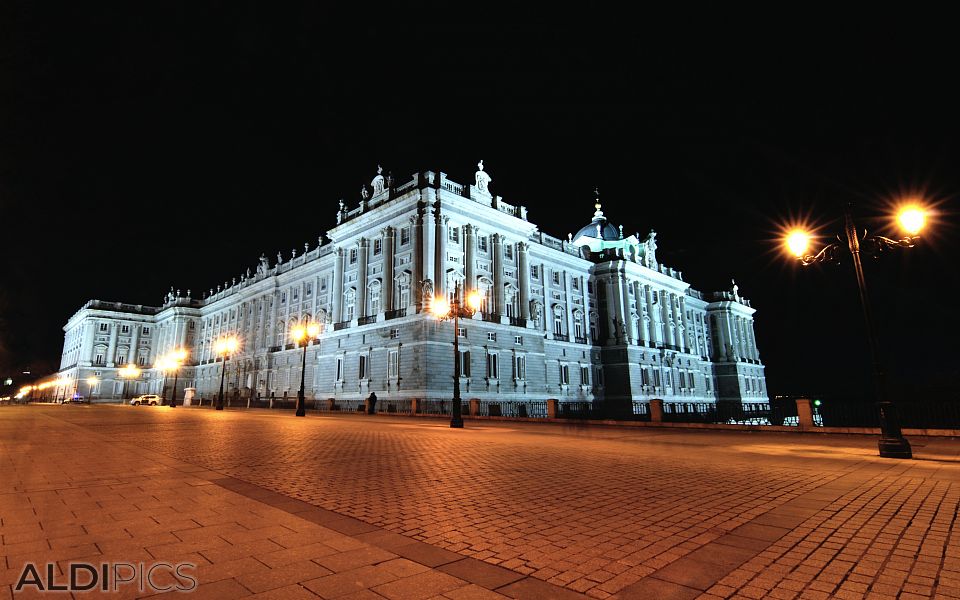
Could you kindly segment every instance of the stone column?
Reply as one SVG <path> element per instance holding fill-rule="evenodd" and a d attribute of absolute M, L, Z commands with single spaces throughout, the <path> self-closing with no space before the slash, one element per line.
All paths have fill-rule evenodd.
<path fill-rule="evenodd" d="M 108 367 L 115 367 L 115 355 L 119 330 L 119 326 L 117 323 L 110 321 L 110 335 L 108 349 L 106 359 L 106 363 Z"/>
<path fill-rule="evenodd" d="M 751 347 L 754 359 L 759 361 L 759 351 L 756 342 L 754 327 L 754 323 L 752 318 L 749 323 L 749 327 Z"/>
<path fill-rule="evenodd" d="M 592 340 L 592 326 L 590 306 L 588 290 L 588 282 L 589 276 L 584 276 L 581 282 L 581 292 L 583 304 L 583 323 L 584 337 L 588 340 Z"/>
<path fill-rule="evenodd" d="M 434 235 L 430 235 L 429 230 L 434 218 L 434 208 L 432 203 L 428 202 L 425 207 L 422 219 L 421 235 L 423 240 L 421 261 L 423 277 L 429 279 L 433 280 L 434 293 L 436 296 L 438 283 L 435 279 L 435 253 L 436 247 Z M 428 196 L 432 196 L 435 191 L 428 189 L 424 191 Z"/>
<path fill-rule="evenodd" d="M 413 250 L 412 251 L 413 273 L 413 280 L 411 283 L 411 299 L 414 306 L 417 311 L 421 310 L 422 306 L 422 292 L 421 283 L 425 277 L 423 267 L 422 219 L 419 213 L 412 218 L 412 227 L 411 225 Z"/>
<path fill-rule="evenodd" d="M 645 293 L 645 287 L 638 282 L 634 282 L 634 296 L 636 301 L 638 320 L 639 340 L 640 344 L 646 346 L 649 340 L 649 331 L 644 316 L 644 309 L 646 300 Z"/>
<path fill-rule="evenodd" d="M 465 276 L 464 291 L 465 295 L 476 289 L 475 262 L 476 264 L 475 255 L 476 247 L 475 230 L 474 226 L 468 224 L 464 226 L 464 272 Z"/>
<path fill-rule="evenodd" d="M 189 326 L 189 319 L 181 321 L 179 336 L 177 344 L 177 347 L 182 349 L 185 348 L 187 335 L 187 331 Z M 239 329 L 239 322 L 238 324 L 238 331 Z M 239 314 L 238 319 L 239 321 Z"/>
<path fill-rule="evenodd" d="M 528 261 L 528 252 L 529 244 L 525 242 L 521 242 L 517 244 L 518 260 L 518 275 L 520 303 L 520 317 L 526 320 L 530 320 L 530 280 L 529 282 L 530 273 Z"/>
<path fill-rule="evenodd" d="M 677 294 L 671 293 L 670 296 L 670 306 L 672 319 L 675 344 L 680 352 L 684 352 L 685 344 L 682 328 L 682 319 L 679 313 L 679 299 Z"/>
<path fill-rule="evenodd" d="M 651 422 L 656 422 L 658 423 L 663 421 L 663 399 L 651 399 L 649 403 Z"/>
<path fill-rule="evenodd" d="M 343 289 L 344 253 L 343 248 L 336 248 L 335 253 L 335 260 L 331 295 L 332 305 L 332 319 L 334 323 L 340 322 L 342 317 Z M 271 326 L 277 321 L 275 317 Z M 272 342 L 267 345 L 272 345 Z"/>
<path fill-rule="evenodd" d="M 663 325 L 664 339 L 664 344 L 670 346 L 675 346 L 674 332 L 671 320 L 671 295 L 665 291 L 661 291 L 659 295 L 660 309 L 661 317 Z"/>
<path fill-rule="evenodd" d="M 383 287 L 382 292 L 383 296 L 382 301 L 385 313 L 395 309 L 394 302 L 394 265 L 395 261 L 394 252 L 395 229 L 389 226 L 384 229 L 383 236 Z"/>
<path fill-rule="evenodd" d="M 129 364 L 138 365 L 139 349 L 140 323 L 133 323 L 131 326 L 131 334 L 130 347 L 127 359 Z"/>
<path fill-rule="evenodd" d="M 571 285 L 570 281 L 571 277 L 566 270 L 562 271 L 563 295 L 563 299 L 566 313 L 567 331 L 568 338 L 572 341 L 574 341 L 576 334 L 574 323 L 573 313 L 574 307 L 571 292 Z"/>
<path fill-rule="evenodd" d="M 434 264 L 434 287 L 435 295 L 440 296 L 445 295 L 446 277 L 445 278 L 447 257 L 447 230 L 449 219 L 441 215 L 439 210 L 439 206 L 436 206 L 435 221 L 435 244 L 436 250 Z"/>
<path fill-rule="evenodd" d="M 682 326 L 682 332 L 681 337 L 683 341 L 682 347 L 689 353 L 691 350 L 688 335 L 690 331 L 689 328 L 690 324 L 687 319 L 686 313 L 685 298 L 681 295 L 678 299 L 680 315 L 680 319 Z"/>
<path fill-rule="evenodd" d="M 84 324 L 83 336 L 84 336 L 83 346 L 81 355 L 87 363 L 91 363 L 94 357 L 95 336 L 96 332 L 97 324 L 95 321 L 88 319 Z"/>
<path fill-rule="evenodd" d="M 368 242 L 367 238 L 361 238 L 358 242 L 357 288 L 355 318 L 367 316 L 367 308 L 366 304 L 367 296 L 367 268 Z"/>
<path fill-rule="evenodd" d="M 619 333 L 618 329 L 619 325 L 620 312 L 622 305 L 620 297 L 620 288 L 617 276 L 613 275 L 598 284 L 607 286 L 606 294 L 607 314 L 609 323 L 608 338 L 608 342 L 612 343 L 617 342 Z"/>
<path fill-rule="evenodd" d="M 627 344 L 632 344 L 636 342 L 636 336 L 633 325 L 632 313 L 630 309 L 629 292 L 630 283 L 627 278 L 625 272 L 621 276 L 621 296 L 623 308 L 624 320 L 624 329 L 625 333 L 623 342 Z"/>
<path fill-rule="evenodd" d="M 798 398 L 795 400 L 798 413 L 798 425 L 801 430 L 808 429 L 814 428 L 813 412 L 811 400 L 807 398 Z"/>
<path fill-rule="evenodd" d="M 652 286 L 648 284 L 644 286 L 645 288 L 645 298 L 647 303 L 650 332 L 650 340 L 653 344 L 655 346 L 662 343 L 660 331 L 658 326 L 659 320 L 659 314 L 657 310 L 655 310 L 653 303 L 653 293 Z"/>
<path fill-rule="evenodd" d="M 499 315 L 505 314 L 504 270 L 503 257 L 503 236 L 494 232 L 492 236 L 492 263 L 494 292 L 492 295 L 494 306 L 492 312 Z"/>

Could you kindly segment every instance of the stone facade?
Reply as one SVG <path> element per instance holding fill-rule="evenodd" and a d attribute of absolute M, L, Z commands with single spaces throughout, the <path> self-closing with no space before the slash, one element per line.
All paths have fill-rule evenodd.
<path fill-rule="evenodd" d="M 213 398 L 220 387 L 221 365 L 212 348 L 218 338 L 236 334 L 241 348 L 226 362 L 225 391 L 231 398 L 295 397 L 300 386 L 302 351 L 288 335 L 296 324 L 320 322 L 324 332 L 306 348 L 305 388 L 308 399 L 358 400 L 375 391 L 380 399 L 405 398 L 448 400 L 453 390 L 453 323 L 434 319 L 427 308 L 433 295 L 452 294 L 456 285 L 482 293 L 483 305 L 473 318 L 460 321 L 461 388 L 464 399 L 547 399 L 603 402 L 629 410 L 630 402 L 655 398 L 678 402 L 769 401 L 753 332 L 753 308 L 737 289 L 707 294 L 692 289 L 679 272 L 656 261 L 656 234 L 626 236 L 603 216 L 598 198 L 593 220 L 568 240 L 550 237 L 528 220 L 525 207 L 509 205 L 487 188 L 491 178 L 480 166 L 475 185 L 462 185 L 427 170 L 398 185 L 380 172 L 361 192 L 359 206 L 350 209 L 341 200 L 336 225 L 312 248 L 307 244 L 274 262 L 262 255 L 257 267 L 196 297 L 172 289 L 158 307 L 91 300 L 66 322 L 59 395 L 88 394 L 86 378 L 96 376 L 92 399 L 114 401 L 137 394 L 166 392 L 174 377 L 151 368 L 159 357 L 176 348 L 188 349 L 190 358 L 178 375 L 178 399 L 184 387 L 194 387 L 198 397 Z M 129 361 L 145 367 L 139 378 L 126 383 L 117 370 Z"/>

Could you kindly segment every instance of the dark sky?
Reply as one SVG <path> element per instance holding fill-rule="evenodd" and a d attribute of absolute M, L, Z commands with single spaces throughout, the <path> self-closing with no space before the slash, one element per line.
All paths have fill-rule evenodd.
<path fill-rule="evenodd" d="M 606 214 L 627 232 L 658 230 L 658 256 L 701 290 L 727 289 L 732 276 L 755 305 L 758 342 L 772 393 L 860 394 L 871 385 L 866 340 L 851 265 L 801 268 L 778 253 L 778 224 L 802 215 L 821 225 L 825 237 L 839 232 L 842 205 L 853 200 L 860 223 L 874 231 L 895 234 L 885 219 L 891 199 L 914 193 L 936 205 L 935 224 L 919 247 L 866 262 L 866 273 L 894 386 L 907 394 L 956 393 L 958 352 L 946 286 L 956 277 L 955 202 L 960 187 L 956 55 L 945 15 L 929 14 L 779 14 L 768 13 L 586 14 L 584 9 L 547 22 L 532 14 L 495 15 L 480 4 L 460 16 L 443 3 L 395 13 L 336 14 L 321 4 L 194 3 L 53 7 L 3 4 L 0 17 L 0 375 L 57 369 L 65 321 L 89 298 L 158 305 L 169 286 L 199 293 L 254 266 L 260 253 L 288 255 L 334 225 L 338 198 L 356 206 L 360 184 L 371 180 L 378 163 L 402 180 L 419 168 L 443 170 L 455 181 L 469 182 L 481 157 L 493 179 L 492 189 L 508 202 L 528 205 L 530 218 L 548 233 L 563 237 L 591 220 L 593 186 L 599 186 Z"/>

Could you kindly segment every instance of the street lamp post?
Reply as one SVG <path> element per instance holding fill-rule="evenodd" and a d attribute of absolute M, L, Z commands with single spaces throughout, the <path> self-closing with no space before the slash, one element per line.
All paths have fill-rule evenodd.
<path fill-rule="evenodd" d="M 302 356 L 301 380 L 297 400 L 297 405 L 295 415 L 301 417 L 305 417 L 305 371 L 306 349 L 310 340 L 316 339 L 321 330 L 319 323 L 310 323 L 305 326 L 296 326 L 291 332 L 291 337 L 297 345 L 301 345 L 303 349 Z"/>
<path fill-rule="evenodd" d="M 140 376 L 140 369 L 132 364 L 128 364 L 119 370 L 119 374 L 123 380 L 122 400 L 127 400 L 127 388 L 128 380 L 136 378 Z"/>
<path fill-rule="evenodd" d="M 228 355 L 232 354 L 238 347 L 238 342 L 237 338 L 232 336 L 227 338 L 223 338 L 216 341 L 214 348 L 216 353 L 221 357 L 222 366 L 221 371 L 221 378 L 219 392 L 216 406 L 216 410 L 223 410 L 223 388 L 226 362 Z"/>
<path fill-rule="evenodd" d="M 430 311 L 438 320 L 453 320 L 454 328 L 454 390 L 450 428 L 462 428 L 463 424 L 460 391 L 460 359 L 458 337 L 459 339 L 459 317 L 471 318 L 480 307 L 481 299 L 479 293 L 475 291 L 471 292 L 465 302 L 461 298 L 461 285 L 457 281 L 452 302 L 438 296 L 431 302 Z"/>
<path fill-rule="evenodd" d="M 176 407 L 176 397 L 179 369 L 188 356 L 187 351 L 182 349 L 176 349 L 158 360 L 157 367 L 163 371 L 166 376 L 166 371 L 173 370 L 174 374 L 174 380 L 171 397 L 170 405 L 171 409 Z M 164 394 L 163 402 L 165 402 L 165 392 Z M 164 393 L 166 387 L 164 385 Z"/>
<path fill-rule="evenodd" d="M 93 399 L 94 393 L 94 387 L 98 382 L 98 378 L 91 376 L 86 379 L 86 381 L 88 384 L 88 391 L 90 398 L 89 397 L 91 404 Z"/>
<path fill-rule="evenodd" d="M 811 237 L 807 232 L 796 230 L 787 235 L 787 244 L 791 252 L 806 266 L 816 263 L 839 262 L 844 248 L 849 251 L 853 263 L 872 361 L 881 431 L 881 438 L 878 443 L 880 457 L 893 458 L 912 458 L 912 450 L 908 441 L 903 437 L 896 407 L 887 390 L 884 370 L 874 327 L 860 255 L 865 252 L 875 256 L 888 249 L 913 247 L 919 238 L 918 234 L 925 222 L 925 212 L 916 206 L 905 207 L 898 213 L 898 221 L 902 229 L 909 235 L 897 240 L 878 235 L 868 236 L 859 234 L 852 217 L 852 203 L 847 203 L 844 213 L 844 238 L 838 237 L 838 242 L 829 244 L 815 254 L 809 254 L 808 249 Z"/>

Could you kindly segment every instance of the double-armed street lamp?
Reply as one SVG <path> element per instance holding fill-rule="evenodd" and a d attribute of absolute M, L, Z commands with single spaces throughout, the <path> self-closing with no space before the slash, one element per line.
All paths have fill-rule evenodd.
<path fill-rule="evenodd" d="M 216 406 L 216 410 L 223 410 L 223 389 L 226 361 L 237 349 L 239 345 L 238 339 L 233 336 L 219 339 L 215 342 L 214 349 L 216 354 L 221 357 L 222 366 L 221 373 L 221 379 L 218 397 Z"/>
<path fill-rule="evenodd" d="M 127 384 L 130 379 L 135 379 L 139 377 L 142 371 L 136 366 L 132 364 L 128 364 L 120 369 L 118 370 L 119 374 L 124 381 L 122 393 L 122 400 L 127 400 Z"/>
<path fill-rule="evenodd" d="M 860 255 L 864 253 L 875 257 L 884 251 L 893 248 L 909 248 L 915 245 L 926 222 L 926 213 L 922 207 L 915 205 L 904 206 L 897 214 L 896 221 L 906 236 L 896 240 L 879 235 L 868 236 L 865 230 L 860 234 L 853 221 L 851 204 L 847 203 L 844 213 L 844 233 L 837 236 L 838 241 L 827 245 L 812 255 L 809 250 L 813 237 L 810 232 L 796 228 L 787 234 L 785 241 L 787 248 L 805 266 L 817 263 L 839 263 L 845 250 L 849 252 L 853 263 L 872 361 L 881 431 L 881 438 L 878 443 L 880 456 L 891 458 L 913 458 L 910 443 L 903 437 L 895 404 L 888 394 L 883 367 L 869 303 Z"/>
<path fill-rule="evenodd" d="M 159 358 L 156 364 L 156 368 L 164 372 L 165 377 L 168 371 L 174 371 L 174 380 L 170 404 L 171 409 L 176 407 L 176 397 L 179 369 L 188 356 L 187 351 L 182 349 L 176 349 L 165 355 Z"/>
<path fill-rule="evenodd" d="M 317 323 L 311 322 L 304 326 L 298 326 L 293 328 L 291 332 L 291 337 L 297 345 L 301 345 L 303 349 L 302 358 L 301 381 L 297 399 L 296 416 L 305 417 L 305 371 L 306 349 L 310 341 L 316 339 L 321 332 L 321 326 Z"/>
<path fill-rule="evenodd" d="M 460 391 L 460 358 L 458 341 L 459 335 L 459 319 L 472 317 L 480 307 L 482 299 L 478 292 L 474 291 L 469 294 L 465 302 L 461 297 L 461 283 L 457 282 L 453 296 L 452 302 L 441 296 L 438 296 L 432 300 L 429 310 L 434 317 L 441 321 L 452 319 L 454 324 L 454 391 L 450 428 L 462 428 L 463 424 Z"/>

